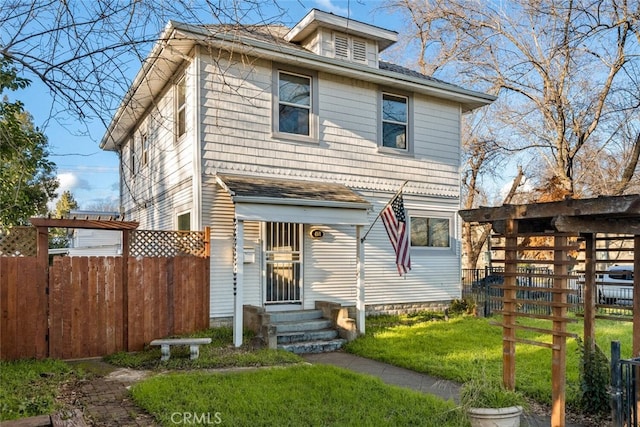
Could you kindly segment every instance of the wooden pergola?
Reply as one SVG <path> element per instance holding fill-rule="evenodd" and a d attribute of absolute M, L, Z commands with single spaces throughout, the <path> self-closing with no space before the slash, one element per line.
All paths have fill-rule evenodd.
<path fill-rule="evenodd" d="M 465 222 L 478 223 L 491 223 L 493 231 L 505 237 L 504 251 L 503 320 L 503 384 L 510 389 L 515 389 L 515 343 L 520 342 L 548 347 L 552 349 L 552 426 L 564 427 L 565 423 L 566 338 L 573 335 L 567 332 L 566 325 L 571 320 L 567 315 L 567 295 L 573 292 L 568 286 L 570 265 L 576 262 L 568 254 L 576 248 L 570 244 L 570 238 L 579 237 L 585 241 L 584 328 L 584 343 L 595 343 L 596 295 L 596 233 L 607 233 L 633 236 L 633 257 L 634 271 L 640 271 L 640 195 L 627 195 L 575 200 L 571 199 L 555 202 L 489 207 L 460 211 L 459 215 Z M 527 250 L 532 251 L 545 249 L 553 251 L 553 259 L 547 262 L 553 269 L 553 286 L 546 290 L 552 294 L 551 301 L 545 303 L 550 307 L 550 315 L 527 315 L 551 321 L 551 328 L 547 330 L 523 327 L 516 323 L 517 318 L 526 314 L 517 311 L 517 292 L 525 289 L 516 282 L 518 264 L 537 263 L 541 261 L 523 259 L 518 255 Z M 635 273 L 633 291 L 633 357 L 640 356 L 640 275 Z M 552 343 L 536 342 L 520 339 L 515 335 L 518 328 L 552 334 Z M 523 238 L 544 237 L 554 242 L 551 246 L 545 248 L 521 244 Z"/>

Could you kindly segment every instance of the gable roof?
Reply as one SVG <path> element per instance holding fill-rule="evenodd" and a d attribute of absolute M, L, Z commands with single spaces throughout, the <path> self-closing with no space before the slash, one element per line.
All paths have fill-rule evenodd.
<path fill-rule="evenodd" d="M 397 41 L 398 36 L 397 32 L 368 24 L 349 18 L 344 17 L 321 11 L 317 9 L 313 9 L 283 37 L 285 41 L 292 42 L 300 42 L 313 33 L 320 26 L 331 29 L 346 32 L 351 35 L 377 41 L 380 52 Z"/>
<path fill-rule="evenodd" d="M 194 46 L 201 45 L 253 56 L 352 78 L 408 92 L 418 93 L 459 103 L 464 113 L 489 104 L 495 100 L 495 96 L 467 89 L 427 76 L 397 65 L 381 62 L 378 69 L 316 54 L 284 39 L 288 29 L 282 26 L 193 25 L 170 20 L 162 35 L 148 56 L 122 101 L 100 143 L 100 148 L 107 150 L 117 150 L 166 84 L 168 76 L 174 75 L 185 59 L 189 59 Z"/>

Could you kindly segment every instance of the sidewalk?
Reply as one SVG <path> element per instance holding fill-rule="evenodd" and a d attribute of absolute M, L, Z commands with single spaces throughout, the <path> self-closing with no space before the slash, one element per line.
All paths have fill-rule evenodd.
<path fill-rule="evenodd" d="M 387 384 L 414 389 L 414 390 L 438 396 L 446 400 L 452 399 L 457 403 L 460 388 L 460 384 L 450 381 L 436 378 L 409 370 L 340 351 L 330 353 L 308 354 L 302 356 L 306 361 L 313 364 L 326 364 L 340 367 L 360 373 L 372 375 L 378 377 Z M 551 417 L 534 414 L 527 414 L 522 416 L 521 427 L 547 427 L 551 425 Z M 566 421 L 566 427 L 582 427 L 582 424 L 576 424 Z"/>

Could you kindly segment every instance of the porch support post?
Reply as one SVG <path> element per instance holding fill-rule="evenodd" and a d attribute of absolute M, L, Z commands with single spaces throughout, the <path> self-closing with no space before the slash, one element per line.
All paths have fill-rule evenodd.
<path fill-rule="evenodd" d="M 356 265 L 357 279 L 356 299 L 357 325 L 358 334 L 365 334 L 365 271 L 364 264 L 365 260 L 364 243 L 361 238 L 363 226 L 361 225 L 356 225 L 357 255 Z"/>
<path fill-rule="evenodd" d="M 243 275 L 244 257 L 243 243 L 244 239 L 244 222 L 241 220 L 237 220 L 236 227 L 235 246 L 234 250 L 235 254 L 235 266 L 234 301 L 233 337 L 235 347 L 239 347 L 242 345 L 243 337 L 243 291 L 244 279 Z"/>

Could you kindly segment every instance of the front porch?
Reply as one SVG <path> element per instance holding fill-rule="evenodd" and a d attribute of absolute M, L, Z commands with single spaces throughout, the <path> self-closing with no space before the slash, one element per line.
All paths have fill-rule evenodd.
<path fill-rule="evenodd" d="M 308 353 L 318 353 L 338 350 L 343 344 L 356 338 L 358 334 L 355 319 L 349 318 L 348 309 L 336 303 L 324 301 L 316 301 L 314 310 L 304 310 L 269 312 L 262 307 L 247 305 L 243 305 L 243 327 L 253 331 L 260 344 L 272 349 L 278 348 L 299 354 Z"/>

